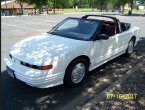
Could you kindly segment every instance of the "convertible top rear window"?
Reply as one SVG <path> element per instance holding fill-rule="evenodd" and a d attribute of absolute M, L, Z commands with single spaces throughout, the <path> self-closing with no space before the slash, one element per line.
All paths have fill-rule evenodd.
<path fill-rule="evenodd" d="M 70 38 L 82 40 L 88 40 L 93 36 L 96 31 L 98 27 L 100 22 L 96 20 L 83 19 L 75 18 L 68 18 L 66 19 L 59 24 L 53 29 L 48 33 L 53 34 L 60 36 Z"/>

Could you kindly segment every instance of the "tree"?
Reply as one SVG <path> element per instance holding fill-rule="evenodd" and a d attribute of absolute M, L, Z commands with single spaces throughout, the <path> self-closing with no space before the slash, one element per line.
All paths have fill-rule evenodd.
<path fill-rule="evenodd" d="M 73 0 L 56 0 L 56 7 L 59 8 L 68 8 L 72 6 L 73 6 Z"/>
<path fill-rule="evenodd" d="M 115 3 L 115 4 L 117 7 L 121 7 L 122 5 L 122 10 L 123 8 L 122 13 L 124 13 L 124 8 L 126 4 L 130 2 L 130 0 L 116 0 Z"/>
<path fill-rule="evenodd" d="M 27 1 L 24 0 L 16 0 L 16 2 L 20 5 L 21 9 L 21 13 L 23 16 L 23 3 Z"/>
<path fill-rule="evenodd" d="M 74 0 L 73 2 L 74 6 L 77 6 L 81 8 L 89 8 L 87 7 L 93 8 L 94 6 L 94 1 L 97 1 L 95 0 Z"/>
<path fill-rule="evenodd" d="M 73 6 L 73 0 L 46 0 L 48 1 L 48 5 L 52 7 L 53 7 L 53 13 L 55 13 L 55 8 L 59 8 L 57 9 L 64 8 L 70 8 L 68 7 Z"/>
<path fill-rule="evenodd" d="M 53 1 L 51 0 L 47 0 L 47 15 L 49 13 L 49 9 L 53 7 Z"/>
<path fill-rule="evenodd" d="M 111 4 L 109 3 L 114 4 L 116 0 L 106 0 L 105 2 L 106 8 L 106 12 L 108 12 L 107 6 L 109 5 L 107 4 Z"/>
<path fill-rule="evenodd" d="M 74 6 L 79 6 L 80 0 L 74 0 L 73 3 Z"/>
<path fill-rule="evenodd" d="M 129 2 L 130 6 L 130 9 L 128 14 L 131 15 L 132 13 L 134 2 L 134 0 L 130 0 Z"/>
<path fill-rule="evenodd" d="M 95 0 L 95 3 L 100 5 L 100 9 L 102 13 L 103 10 L 103 6 L 106 6 L 107 8 L 107 4 L 113 0 Z"/>
<path fill-rule="evenodd" d="M 42 6 L 46 5 L 48 2 L 47 0 L 25 0 L 28 4 L 36 6 L 34 7 L 39 9 L 39 14 L 41 14 L 41 10 Z"/>
<path fill-rule="evenodd" d="M 92 8 L 93 12 L 95 7 L 96 9 L 97 3 L 100 1 L 96 0 L 92 0 L 91 5 L 92 3 Z"/>
<path fill-rule="evenodd" d="M 55 14 L 56 2 L 56 0 L 53 0 L 53 6 L 54 10 L 53 8 Z"/>
<path fill-rule="evenodd" d="M 88 8 L 89 6 L 89 0 L 80 0 L 79 3 L 79 7 L 84 8 Z"/>
<path fill-rule="evenodd" d="M 138 0 L 140 4 L 145 5 L 145 0 Z"/>
<path fill-rule="evenodd" d="M 124 6 L 128 3 L 129 5 L 129 10 L 128 14 L 131 15 L 132 13 L 133 7 L 136 2 L 137 1 L 142 1 L 143 4 L 145 0 L 118 0 L 116 2 L 116 5 L 121 6 L 123 7 L 123 13 L 124 11 Z"/>

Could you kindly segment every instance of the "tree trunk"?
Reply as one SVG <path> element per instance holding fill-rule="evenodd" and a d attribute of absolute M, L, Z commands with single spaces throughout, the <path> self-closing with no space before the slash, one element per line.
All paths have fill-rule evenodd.
<path fill-rule="evenodd" d="M 92 8 L 93 13 L 94 12 L 94 8 Z"/>
<path fill-rule="evenodd" d="M 39 8 L 39 14 L 41 14 L 41 8 Z"/>
<path fill-rule="evenodd" d="M 47 6 L 47 14 L 49 14 L 49 8 Z"/>
<path fill-rule="evenodd" d="M 23 15 L 23 6 L 21 6 L 21 11 L 22 13 L 21 14 Z"/>
<path fill-rule="evenodd" d="M 131 4 L 131 13 L 132 15 L 133 5 L 133 4 Z"/>
<path fill-rule="evenodd" d="M 124 14 L 124 8 L 125 6 L 123 4 L 122 9 L 122 14 Z"/>
<path fill-rule="evenodd" d="M 108 8 L 106 3 L 106 12 L 108 12 Z"/>
<path fill-rule="evenodd" d="M 34 10 L 35 12 L 35 16 L 36 14 L 36 8 Z"/>
<path fill-rule="evenodd" d="M 130 7 L 129 14 L 132 15 L 132 13 L 134 2 L 133 4 L 134 0 L 131 0 L 130 5 Z"/>
<path fill-rule="evenodd" d="M 100 7 L 101 13 L 103 10 L 103 4 L 101 2 Z"/>
<path fill-rule="evenodd" d="M 56 4 L 56 0 L 54 0 L 54 3 L 53 12 L 55 15 L 55 10 Z"/>
<path fill-rule="evenodd" d="M 94 13 L 94 6 L 95 8 L 94 4 L 95 6 L 94 0 L 92 6 L 92 10 Z"/>

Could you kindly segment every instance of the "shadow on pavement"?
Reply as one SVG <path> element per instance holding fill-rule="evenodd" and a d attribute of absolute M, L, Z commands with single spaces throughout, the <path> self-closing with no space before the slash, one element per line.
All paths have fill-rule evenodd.
<path fill-rule="evenodd" d="M 131 76 L 130 76 L 121 82 L 116 86 L 108 91 L 106 91 L 110 93 L 111 94 L 116 94 L 120 95 L 119 97 L 113 96 L 111 99 L 109 96 L 109 99 L 106 97 L 96 102 L 97 103 L 93 106 L 92 106 L 91 110 L 106 110 L 104 109 L 111 110 L 144 110 L 145 108 L 145 76 L 145 62 L 142 62 L 138 69 L 131 74 Z M 133 95 L 126 95 L 126 98 L 124 94 L 131 94 Z M 104 94 L 105 96 L 107 95 L 105 94 Z M 123 96 L 124 95 L 124 98 Z M 127 99 L 124 99 L 125 98 Z"/>
<path fill-rule="evenodd" d="M 134 51 L 132 56 L 128 57 L 127 57 L 123 55 L 109 62 L 90 72 L 91 73 L 81 86 L 73 88 L 68 88 L 63 85 L 46 89 L 40 89 L 31 87 L 20 81 L 12 79 L 7 73 L 8 72 L 4 71 L 1 74 L 2 88 L 1 86 L 2 94 L 2 110 L 11 110 L 9 109 L 16 110 L 21 110 L 26 109 L 33 110 L 54 109 L 52 110 L 59 109 L 66 109 L 68 110 L 78 105 L 82 105 L 83 104 L 90 99 L 101 92 L 102 91 L 121 76 L 123 75 L 130 69 L 134 66 L 145 57 L 145 38 L 142 37 L 135 48 L 135 51 Z"/>

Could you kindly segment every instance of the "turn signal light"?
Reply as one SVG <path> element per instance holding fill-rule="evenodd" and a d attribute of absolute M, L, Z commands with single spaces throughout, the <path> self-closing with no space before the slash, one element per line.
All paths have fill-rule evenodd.
<path fill-rule="evenodd" d="M 41 69 L 44 70 L 52 69 L 53 67 L 53 65 L 47 65 L 45 66 L 41 66 Z"/>

